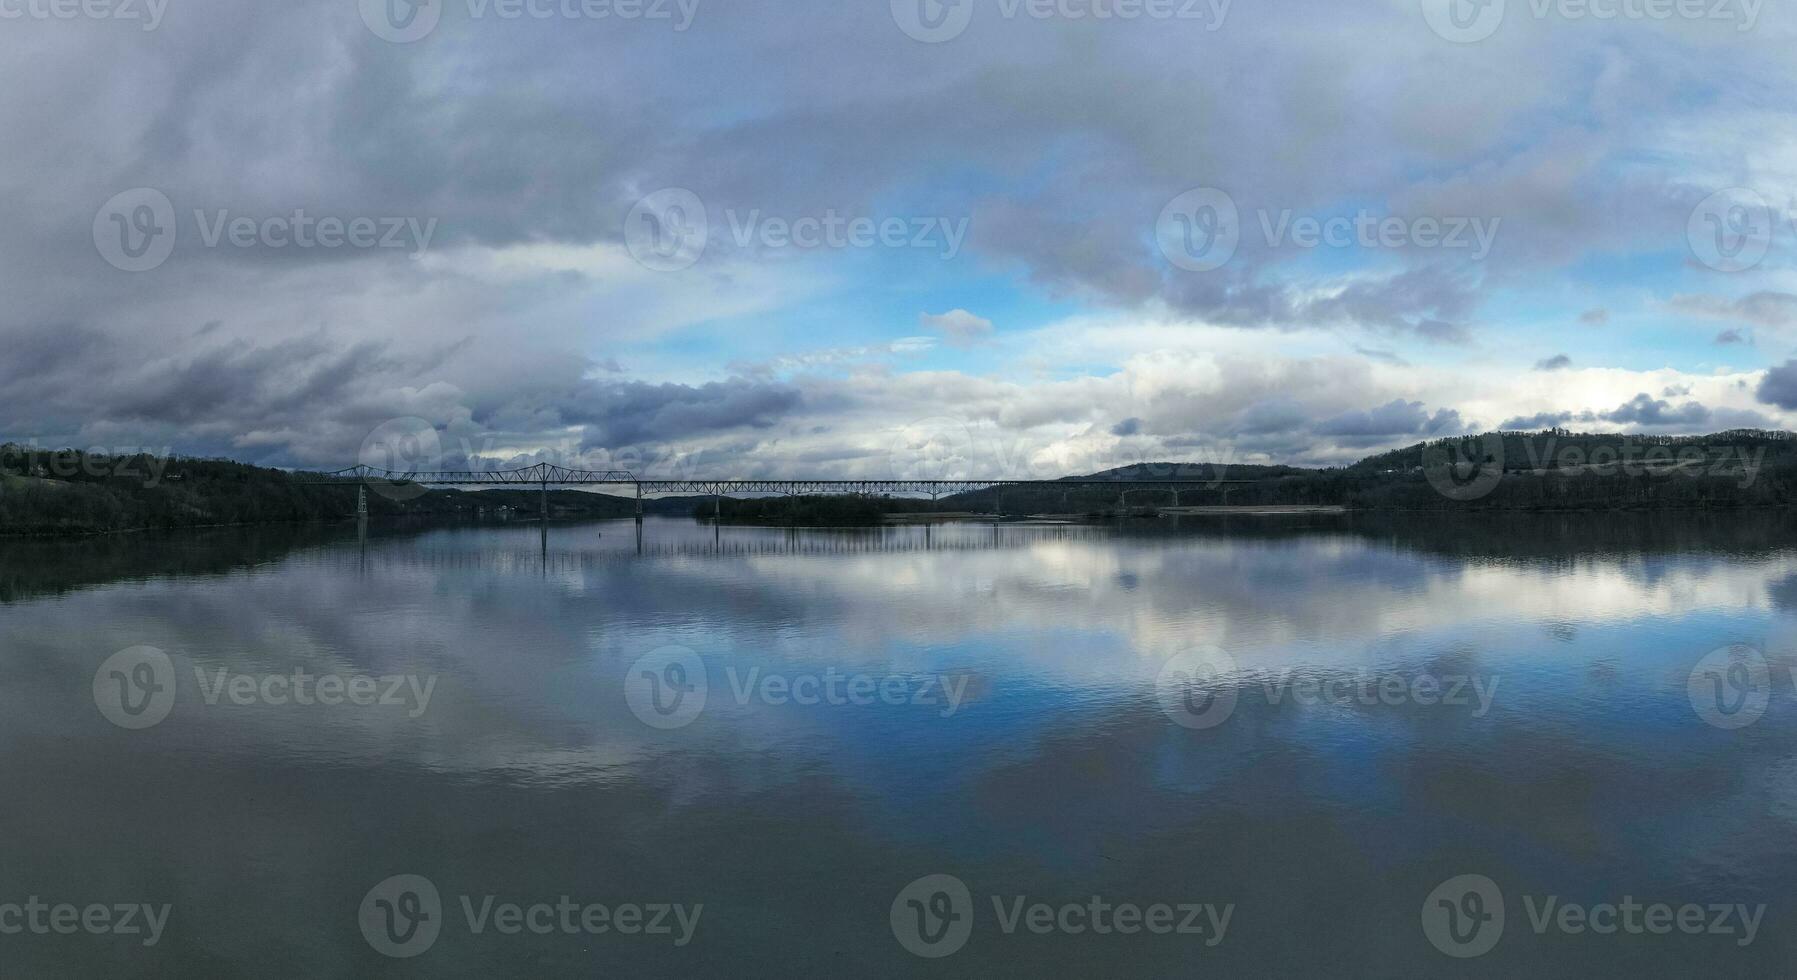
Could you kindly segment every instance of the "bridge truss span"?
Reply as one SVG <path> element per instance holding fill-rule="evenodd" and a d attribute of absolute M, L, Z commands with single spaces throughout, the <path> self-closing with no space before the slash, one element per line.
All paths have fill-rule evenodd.
<path fill-rule="evenodd" d="M 735 479 L 729 480 L 640 478 L 631 472 L 573 469 L 541 462 L 532 466 L 506 470 L 430 470 L 402 471 L 359 465 L 332 472 L 293 474 L 293 482 L 300 485 L 386 487 L 409 485 L 535 487 L 541 491 L 541 514 L 546 520 L 549 513 L 548 491 L 551 486 L 603 486 L 632 488 L 637 502 L 637 517 L 642 517 L 642 499 L 662 495 L 704 495 L 718 499 L 740 495 L 867 495 L 922 494 L 936 500 L 942 496 L 984 490 L 1034 489 L 1062 491 L 1064 501 L 1068 493 L 1081 490 L 1107 490 L 1117 492 L 1120 505 L 1126 506 L 1130 492 L 1157 490 L 1173 492 L 1176 505 L 1182 490 L 1213 489 L 1262 482 L 1254 480 L 1199 479 L 1135 480 L 1076 479 L 1048 480 L 1018 479 Z M 358 510 L 365 514 L 365 501 Z"/>

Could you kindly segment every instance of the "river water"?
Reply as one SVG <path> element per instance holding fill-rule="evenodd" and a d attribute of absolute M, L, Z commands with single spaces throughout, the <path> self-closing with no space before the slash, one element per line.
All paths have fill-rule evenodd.
<path fill-rule="evenodd" d="M 1797 966 L 1797 532 L 1790 515 L 1439 520 L 1323 516 L 1106 526 L 966 524 L 862 530 L 712 528 L 684 520 L 433 528 L 246 529 L 0 546 L 0 973 L 9 976 L 1067 976 L 1772 976 Z"/>

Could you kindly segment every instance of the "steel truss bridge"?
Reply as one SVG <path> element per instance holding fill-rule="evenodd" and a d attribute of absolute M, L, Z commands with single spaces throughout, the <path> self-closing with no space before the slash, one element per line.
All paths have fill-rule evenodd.
<path fill-rule="evenodd" d="M 546 462 L 510 470 L 397 471 L 361 465 L 330 472 L 293 474 L 294 484 L 389 487 L 409 485 L 539 487 L 543 516 L 548 516 L 548 489 L 552 486 L 602 486 L 634 488 L 639 519 L 644 497 L 669 494 L 714 496 L 714 501 L 739 494 L 824 495 L 927 494 L 933 502 L 943 495 L 990 489 L 1026 488 L 1060 490 L 1065 494 L 1079 490 L 1116 490 L 1120 506 L 1126 506 L 1128 493 L 1141 490 L 1173 491 L 1177 507 L 1180 491 L 1259 483 L 1255 480 L 1116 480 L 1082 479 L 1042 480 L 986 479 L 935 480 L 929 479 L 849 480 L 795 479 L 706 480 L 702 479 L 644 479 L 624 470 L 600 471 L 566 468 Z"/>

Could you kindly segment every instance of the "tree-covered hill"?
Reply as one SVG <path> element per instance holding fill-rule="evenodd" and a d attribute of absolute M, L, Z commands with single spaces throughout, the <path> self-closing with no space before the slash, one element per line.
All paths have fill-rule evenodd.
<path fill-rule="evenodd" d="M 72 450 L 50 451 L 0 444 L 0 534 L 50 534 L 242 524 L 298 523 L 353 518 L 357 511 L 357 486 L 305 486 L 288 472 L 226 460 L 95 455 Z M 392 494 L 369 491 L 366 502 L 371 516 L 464 519 L 512 515 L 534 519 L 540 508 L 539 491 L 532 489 L 453 490 L 405 487 Z M 553 516 L 588 518 L 625 517 L 635 513 L 635 499 L 561 488 L 549 492 Z M 689 513 L 691 499 L 645 501 L 645 508 L 656 513 Z"/>

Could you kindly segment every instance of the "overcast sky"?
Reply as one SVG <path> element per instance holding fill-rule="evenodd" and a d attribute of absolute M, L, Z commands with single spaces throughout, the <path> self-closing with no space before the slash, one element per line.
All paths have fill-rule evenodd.
<path fill-rule="evenodd" d="M 0 438 L 49 446 L 161 449 L 327 469 L 355 462 L 396 432 L 431 435 L 420 453 L 720 476 L 1062 475 L 1145 459 L 1331 464 L 1438 435 L 1526 425 L 1661 433 L 1792 426 L 1797 410 L 1795 13 L 1757 0 L 1237 0 L 436 0 L 416 8 L 406 0 L 0 0 L 0 262 Z"/>

